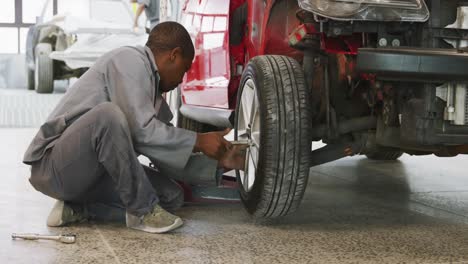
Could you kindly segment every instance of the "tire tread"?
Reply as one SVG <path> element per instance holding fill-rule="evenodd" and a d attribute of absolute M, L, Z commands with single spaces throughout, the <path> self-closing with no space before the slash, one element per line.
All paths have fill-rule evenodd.
<path fill-rule="evenodd" d="M 283 216 L 293 212 L 298 208 L 304 194 L 308 179 L 310 155 L 310 113 L 306 99 L 308 91 L 306 87 L 303 72 L 298 62 L 289 57 L 277 55 L 257 56 L 251 60 L 249 69 L 254 69 L 256 74 L 263 76 L 258 85 L 260 105 L 263 101 L 263 109 L 266 113 L 263 118 L 261 142 L 263 149 L 263 171 L 258 173 L 262 174 L 263 186 L 258 189 L 260 197 L 256 200 L 251 198 L 247 195 L 241 195 L 248 211 L 258 218 L 274 218 Z"/>

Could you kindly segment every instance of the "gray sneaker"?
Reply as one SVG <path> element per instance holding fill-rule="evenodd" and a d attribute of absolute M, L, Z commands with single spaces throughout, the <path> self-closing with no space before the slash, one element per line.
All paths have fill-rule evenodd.
<path fill-rule="evenodd" d="M 79 212 L 68 205 L 63 201 L 58 200 L 55 204 L 48 216 L 47 221 L 47 225 L 50 227 L 58 227 L 66 225 L 71 223 L 80 222 L 87 220 L 87 217 L 83 213 Z"/>
<path fill-rule="evenodd" d="M 168 212 L 158 205 L 156 205 L 151 213 L 140 217 L 127 213 L 126 216 L 126 223 L 127 227 L 134 229 L 143 231 L 151 233 L 165 233 L 175 229 L 183 225 L 183 222 L 181 218 L 172 214 Z"/>

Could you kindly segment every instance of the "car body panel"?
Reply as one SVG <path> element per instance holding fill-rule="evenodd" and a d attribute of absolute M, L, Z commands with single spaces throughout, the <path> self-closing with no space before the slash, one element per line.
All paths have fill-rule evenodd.
<path fill-rule="evenodd" d="M 195 57 L 191 68 L 187 73 L 181 86 L 182 100 L 184 104 L 217 108 L 229 109 L 228 88 L 231 74 L 229 50 L 229 36 L 228 32 L 229 10 L 229 1 L 207 0 L 201 0 L 199 1 L 189 1 L 182 10 L 181 23 L 187 28 L 191 35 L 195 48 Z"/>
<path fill-rule="evenodd" d="M 197 1 L 187 0 L 182 11 L 181 22 L 187 29 L 191 35 L 195 46 L 195 58 L 191 69 L 187 74 L 181 87 L 182 104 L 212 108 L 235 109 L 237 91 L 241 74 L 247 62 L 255 56 L 267 54 L 282 54 L 291 56 L 297 59 L 301 57 L 302 53 L 290 47 L 287 41 L 287 35 L 298 23 L 296 19 L 285 19 L 285 17 L 294 18 L 294 13 L 297 8 L 297 1 L 293 0 L 283 1 L 287 9 L 275 11 L 285 13 L 279 16 L 282 20 L 272 22 L 268 20 L 273 6 L 276 1 L 234 0 L 227 1 L 209 0 L 201 0 Z M 247 4 L 247 24 L 251 25 L 242 33 L 248 36 L 239 45 L 231 45 L 229 35 L 232 25 L 229 24 L 234 10 L 244 4 Z M 227 25 L 216 23 L 216 19 L 225 19 Z"/>

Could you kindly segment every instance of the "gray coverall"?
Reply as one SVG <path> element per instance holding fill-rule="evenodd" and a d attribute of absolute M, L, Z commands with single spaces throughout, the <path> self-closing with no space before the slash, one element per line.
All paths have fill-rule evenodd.
<path fill-rule="evenodd" d="M 23 162 L 32 165 L 30 183 L 39 191 L 49 196 L 60 200 L 87 204 L 90 211 L 100 212 L 103 206 L 110 208 L 119 208 L 119 220 L 124 216 L 125 211 L 140 216 L 150 212 L 155 204 L 159 203 L 167 209 L 174 209 L 182 205 L 183 194 L 179 186 L 170 177 L 185 181 L 197 174 L 211 175 L 215 178 L 217 161 L 202 155 L 193 155 L 192 151 L 196 140 L 196 132 L 173 127 L 169 122 L 172 118 L 172 114 L 162 95 L 158 91 L 159 76 L 153 54 L 148 47 L 122 47 L 103 55 L 66 93 L 57 106 L 42 126 L 25 153 Z M 137 159 L 138 153 L 146 156 L 157 166 L 158 170 L 143 167 Z"/>

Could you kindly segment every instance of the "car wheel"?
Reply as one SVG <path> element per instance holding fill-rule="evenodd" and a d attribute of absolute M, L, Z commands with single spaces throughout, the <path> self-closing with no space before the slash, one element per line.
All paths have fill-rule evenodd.
<path fill-rule="evenodd" d="M 284 56 L 268 55 L 256 57 L 249 62 L 242 76 L 241 83 L 238 94 L 235 122 L 235 140 L 247 140 L 250 144 L 246 151 L 246 162 L 244 171 L 236 171 L 242 201 L 248 212 L 258 218 L 273 218 L 283 216 L 296 210 L 301 202 L 307 183 L 310 165 L 311 142 L 310 133 L 311 129 L 308 91 L 306 87 L 303 72 L 298 62 L 291 58 Z"/>
<path fill-rule="evenodd" d="M 28 90 L 34 90 L 35 88 L 35 84 L 34 82 L 35 78 L 35 74 L 34 70 L 27 68 L 27 86 Z"/>
<path fill-rule="evenodd" d="M 370 151 L 366 153 L 365 154 L 368 159 L 375 160 L 382 160 L 380 161 L 388 160 L 388 161 L 392 160 L 396 160 L 403 155 L 403 152 L 399 150 L 388 149 L 384 148 L 377 148 L 377 149 Z"/>
<path fill-rule="evenodd" d="M 39 43 L 35 49 L 35 69 L 34 73 L 35 78 L 34 79 L 35 89 L 37 93 L 53 93 L 53 60 L 49 56 L 52 51 L 52 46 L 48 43 Z"/>

